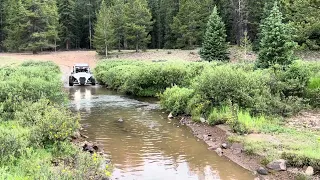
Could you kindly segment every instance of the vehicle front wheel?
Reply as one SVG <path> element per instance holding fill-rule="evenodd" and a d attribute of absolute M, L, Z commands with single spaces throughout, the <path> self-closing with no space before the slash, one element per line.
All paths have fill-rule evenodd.
<path fill-rule="evenodd" d="M 73 78 L 72 76 L 69 76 L 69 86 L 73 86 L 74 85 Z"/>
<path fill-rule="evenodd" d="M 96 81 L 93 77 L 91 80 L 91 83 L 94 87 L 96 85 Z"/>

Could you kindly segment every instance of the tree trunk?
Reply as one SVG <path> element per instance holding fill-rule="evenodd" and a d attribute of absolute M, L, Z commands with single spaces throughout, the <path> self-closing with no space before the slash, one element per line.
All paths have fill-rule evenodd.
<path fill-rule="evenodd" d="M 138 42 L 136 44 L 136 51 L 137 53 L 139 49 Z"/>
<path fill-rule="evenodd" d="M 69 38 L 66 42 L 66 49 L 68 52 L 69 48 L 70 42 Z"/>
<path fill-rule="evenodd" d="M 127 41 L 128 40 L 124 39 L 124 49 L 128 49 L 128 46 Z"/>
<path fill-rule="evenodd" d="M 107 59 L 108 57 L 108 48 L 106 44 L 105 51 L 105 55 Z"/>
<path fill-rule="evenodd" d="M 38 53 L 37 50 L 33 50 L 32 52 L 33 54 L 37 54 Z"/>
<path fill-rule="evenodd" d="M 122 39 L 118 38 L 118 52 L 121 52 L 121 40 Z"/>

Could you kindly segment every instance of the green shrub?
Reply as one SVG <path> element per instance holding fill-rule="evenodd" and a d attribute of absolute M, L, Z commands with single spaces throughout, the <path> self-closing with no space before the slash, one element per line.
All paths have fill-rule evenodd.
<path fill-rule="evenodd" d="M 1 145 L 0 152 L 0 166 L 6 163 L 9 163 L 22 155 L 30 142 L 28 140 L 29 134 L 28 130 L 21 127 L 16 123 L 8 122 L 7 122 L 5 123 L 0 124 L 0 147 Z"/>
<path fill-rule="evenodd" d="M 25 102 L 21 105 L 24 107 L 20 112 L 16 112 L 16 119 L 25 127 L 30 128 L 31 132 L 31 140 L 33 145 L 37 146 L 41 146 L 49 144 L 53 144 L 54 142 L 66 140 L 73 132 L 79 128 L 78 119 L 71 114 L 66 108 L 50 104 L 49 100 L 40 100 L 34 103 L 30 102 Z"/>
<path fill-rule="evenodd" d="M 249 108 L 255 111 L 263 111 L 258 113 L 263 113 L 268 110 L 256 107 L 260 104 L 256 103 L 258 98 L 263 99 L 259 101 L 261 102 L 268 103 L 271 96 L 266 83 L 263 73 L 259 71 L 255 72 L 245 72 L 244 70 L 232 68 L 232 66 L 224 65 L 213 68 L 208 68 L 198 77 L 193 85 L 196 93 L 201 95 L 203 99 L 210 100 L 212 106 L 218 107 L 224 105 L 229 99 L 231 102 L 231 104 L 237 104 L 243 108 Z"/>
<path fill-rule="evenodd" d="M 213 108 L 211 111 L 211 112 L 208 117 L 208 123 L 211 125 L 223 124 L 232 119 L 233 119 L 233 114 L 230 107 L 228 106 L 223 106 L 220 108 Z"/>
<path fill-rule="evenodd" d="M 161 106 L 171 112 L 175 115 L 179 114 L 183 114 L 186 110 L 187 104 L 189 100 L 193 95 L 193 91 L 192 89 L 184 88 L 180 88 L 177 86 L 175 86 L 171 88 L 167 88 L 165 92 L 164 93 L 160 95 L 160 102 Z"/>
<path fill-rule="evenodd" d="M 273 94 L 275 94 L 279 93 L 284 97 L 295 96 L 299 97 L 303 97 L 307 89 L 310 77 L 310 71 L 308 67 L 306 64 L 299 61 L 295 62 L 284 69 L 281 66 L 277 65 L 273 66 L 273 67 L 270 71 L 271 77 L 269 80 L 270 87 Z"/>
<path fill-rule="evenodd" d="M 150 63 L 152 62 L 118 61 L 106 61 L 106 62 L 99 64 L 95 70 L 96 77 L 100 83 L 101 82 L 111 88 L 114 89 L 120 90 L 126 93 L 131 94 L 142 96 L 154 96 L 158 93 L 164 92 L 166 88 L 171 87 L 175 85 L 187 84 L 186 79 L 190 79 L 193 77 L 190 76 L 186 78 L 188 69 L 184 63 L 166 62 L 156 62 Z"/>
<path fill-rule="evenodd" d="M 52 69 L 48 72 L 60 73 L 60 69 L 58 65 L 51 61 L 26 61 L 21 64 L 22 67 L 35 67 L 40 68 L 38 67 L 45 68 L 49 68 Z"/>
<path fill-rule="evenodd" d="M 192 119 L 195 121 L 200 121 L 200 117 L 202 117 L 205 115 L 207 115 L 207 112 L 212 108 L 209 101 L 205 99 L 200 95 L 195 93 L 193 97 L 188 101 L 186 109 L 186 113 L 192 115 Z"/>
<path fill-rule="evenodd" d="M 316 77 L 311 77 L 309 83 L 308 88 L 312 90 L 319 89 L 320 89 L 320 72 L 319 75 Z"/>
<path fill-rule="evenodd" d="M 18 110 L 22 108 L 20 105 L 23 101 L 29 101 L 33 102 L 38 100 L 42 98 L 46 98 L 53 102 L 62 103 L 66 101 L 66 97 L 65 93 L 61 91 L 62 84 L 60 76 L 60 70 L 54 68 L 58 67 L 51 62 L 34 63 L 36 62 L 27 62 L 17 67 L 13 70 L 9 68 L 3 68 L 0 70 L 0 74 L 4 75 L 4 77 L 0 83 L 0 112 L 1 116 L 7 119 L 13 119 L 13 113 Z"/>

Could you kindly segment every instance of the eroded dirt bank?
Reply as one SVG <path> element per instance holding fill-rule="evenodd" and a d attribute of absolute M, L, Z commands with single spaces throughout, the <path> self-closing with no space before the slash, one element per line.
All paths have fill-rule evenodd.
<path fill-rule="evenodd" d="M 261 163 L 263 157 L 256 155 L 250 155 L 246 153 L 243 145 L 239 143 L 228 142 L 228 137 L 232 135 L 231 131 L 229 127 L 225 125 L 209 126 L 205 124 L 201 123 L 196 123 L 192 121 L 190 117 L 181 117 L 180 123 L 189 127 L 193 132 L 194 136 L 202 140 L 208 145 L 208 149 L 212 150 L 214 154 L 215 152 L 223 156 L 246 169 L 247 169 L 255 173 L 257 177 L 256 179 L 263 180 L 290 180 L 295 179 L 296 174 L 294 168 L 288 168 L 287 171 L 274 172 L 270 172 L 269 175 L 261 175 L 256 172 L 259 167 L 264 167 Z"/>

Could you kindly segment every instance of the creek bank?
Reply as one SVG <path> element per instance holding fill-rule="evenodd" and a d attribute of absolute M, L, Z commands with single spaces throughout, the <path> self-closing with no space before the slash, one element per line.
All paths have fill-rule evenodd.
<path fill-rule="evenodd" d="M 258 179 L 267 179 L 272 180 L 270 179 L 279 180 L 277 179 L 287 180 L 292 179 L 301 171 L 296 168 L 289 168 L 285 171 L 276 171 L 272 170 L 271 172 L 267 171 L 267 168 L 263 168 L 264 170 L 263 172 L 261 168 L 264 167 L 261 163 L 263 161 L 264 157 L 257 155 L 253 154 L 249 154 L 245 152 L 243 144 L 237 143 L 228 142 L 228 137 L 232 135 L 231 129 L 227 125 L 222 125 L 210 126 L 203 123 L 197 123 L 192 121 L 190 117 L 182 116 L 180 122 L 180 124 L 188 126 L 192 131 L 194 136 L 202 140 L 209 146 L 208 149 L 214 151 L 216 151 L 219 156 L 223 156 L 237 164 L 242 167 L 256 174 Z M 260 175 L 263 174 L 268 174 L 266 175 Z"/>
<path fill-rule="evenodd" d="M 89 137 L 83 134 L 79 131 L 76 131 L 71 137 L 71 142 L 81 149 L 86 152 L 89 152 L 91 154 L 95 153 L 100 155 L 104 157 L 108 156 L 107 155 L 104 151 L 102 147 L 98 143 L 90 141 L 85 140 L 89 138 Z M 82 128 L 80 129 L 84 130 L 84 128 Z"/>

